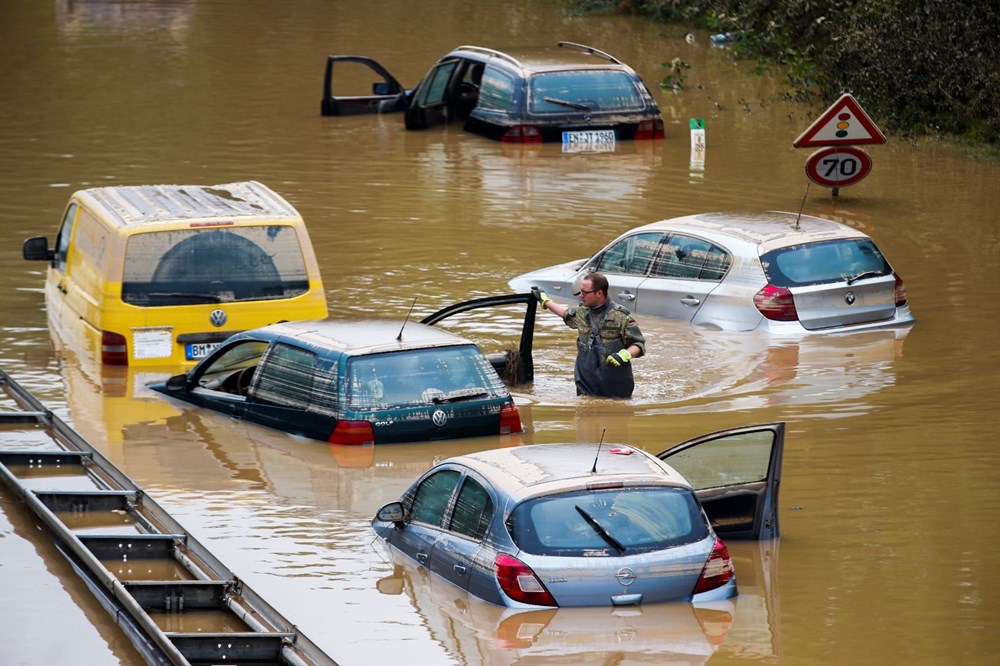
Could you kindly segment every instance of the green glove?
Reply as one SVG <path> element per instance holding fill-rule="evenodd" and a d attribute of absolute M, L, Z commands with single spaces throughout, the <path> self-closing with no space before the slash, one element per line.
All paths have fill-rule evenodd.
<path fill-rule="evenodd" d="M 630 362 L 632 356 L 626 348 L 620 351 L 608 356 L 606 360 L 607 365 L 617 367 Z"/>
<path fill-rule="evenodd" d="M 538 287 L 533 287 L 531 291 L 533 293 L 543 309 L 545 308 L 547 302 L 551 300 L 545 292 L 540 291 Z"/>

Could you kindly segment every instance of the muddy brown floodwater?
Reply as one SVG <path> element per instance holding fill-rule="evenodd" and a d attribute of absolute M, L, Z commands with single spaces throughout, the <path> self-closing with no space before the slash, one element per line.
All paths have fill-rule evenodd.
<path fill-rule="evenodd" d="M 833 218 L 872 234 L 904 279 L 917 323 L 906 335 L 815 336 L 793 342 L 701 330 L 645 317 L 649 354 L 636 362 L 638 387 L 630 402 L 576 399 L 572 386 L 573 334 L 552 317 L 538 321 L 535 383 L 516 395 L 528 432 L 518 437 L 341 451 L 167 402 L 143 388 L 157 373 L 106 371 L 60 347 L 47 328 L 41 265 L 20 260 L 22 239 L 54 234 L 70 191 L 107 184 L 265 182 L 301 210 L 314 240 L 334 316 L 349 318 L 374 313 L 402 319 L 416 298 L 414 317 L 466 298 L 506 292 L 506 280 L 526 270 L 589 255 L 617 234 L 642 223 L 703 210 L 799 209 L 806 189 L 805 152 L 791 143 L 823 110 L 783 102 L 781 77 L 757 76 L 698 31 L 688 44 L 683 27 L 654 25 L 629 17 L 575 17 L 551 2 L 356 2 L 7 0 L 0 9 L 0 285 L 0 365 L 84 434 L 238 574 L 341 663 L 497 664 L 522 663 L 991 663 L 1000 647 L 1000 544 L 993 529 L 1000 517 L 1000 355 L 996 323 L 1000 318 L 1000 172 L 939 144 L 899 141 L 871 147 L 873 173 L 836 197 L 813 185 L 803 211 Z M 732 544 L 742 595 L 712 610 L 679 606 L 530 614 L 512 618 L 424 578 L 420 570 L 394 569 L 373 545 L 368 518 L 434 461 L 449 454 L 507 444 L 566 441 L 628 442 L 652 451 L 713 429 L 772 420 L 788 422 L 780 505 L 783 538 L 770 544 Z M 327 119 L 318 113 L 326 54 L 372 54 L 412 86 L 435 59 L 457 44 L 518 45 L 553 43 L 558 38 L 595 45 L 633 65 L 652 88 L 666 120 L 665 142 L 620 145 L 613 154 L 563 154 L 558 146 L 511 148 L 451 128 L 406 133 L 399 115 Z M 141 663 L 127 642 L 6 490 L 0 497 L 0 636 L 6 664 Z M 459 321 L 458 328 L 489 347 L 504 347 L 516 336 L 517 322 L 498 315 Z M 663 64 L 678 56 L 690 65 L 681 91 L 662 90 Z M 705 119 L 707 148 L 703 165 L 690 160 L 690 118 Z"/>

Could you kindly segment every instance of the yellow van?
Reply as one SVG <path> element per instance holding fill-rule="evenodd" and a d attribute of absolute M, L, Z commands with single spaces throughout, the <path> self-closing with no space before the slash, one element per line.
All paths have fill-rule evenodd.
<path fill-rule="evenodd" d="M 28 238 L 22 246 L 25 260 L 48 260 L 45 291 L 50 325 L 57 329 L 66 343 L 109 364 L 137 366 L 180 366 L 192 364 L 233 333 L 281 321 L 326 318 L 326 298 L 314 252 L 301 215 L 284 198 L 257 181 L 214 185 L 160 185 L 100 187 L 78 191 L 71 196 L 52 249 L 45 237 Z"/>

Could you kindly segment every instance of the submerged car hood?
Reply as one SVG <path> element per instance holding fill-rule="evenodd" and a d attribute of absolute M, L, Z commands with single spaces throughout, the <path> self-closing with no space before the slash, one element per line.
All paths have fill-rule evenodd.
<path fill-rule="evenodd" d="M 568 298 L 574 296 L 572 287 L 576 275 L 584 266 L 589 259 L 585 258 L 531 271 L 515 277 L 508 281 L 508 286 L 519 292 L 525 292 L 530 291 L 532 287 L 537 287 L 543 291 L 550 292 L 550 295 L 556 295 Z"/>

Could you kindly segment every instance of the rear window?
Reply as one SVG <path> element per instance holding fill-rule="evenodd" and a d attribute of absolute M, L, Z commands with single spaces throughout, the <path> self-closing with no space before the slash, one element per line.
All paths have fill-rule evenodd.
<path fill-rule="evenodd" d="M 138 306 L 167 306 L 292 298 L 308 292 L 309 283 L 303 254 L 295 228 L 285 225 L 188 229 L 137 234 L 128 240 L 122 283 L 123 302 Z"/>
<path fill-rule="evenodd" d="M 535 498 L 516 506 L 508 520 L 508 527 L 515 543 L 525 551 L 537 555 L 599 557 L 615 556 L 655 551 L 698 541 L 708 536 L 708 528 L 700 506 L 692 492 L 684 488 L 654 487 L 650 488 L 626 488 L 596 491 L 583 491 Z"/>
<path fill-rule="evenodd" d="M 851 239 L 798 245 L 774 250 L 761 256 L 761 263 L 770 283 L 776 286 L 789 287 L 810 285 L 842 281 L 846 279 L 890 275 L 892 270 L 886 259 L 870 239 Z"/>
<path fill-rule="evenodd" d="M 444 403 L 507 396 L 508 391 L 488 360 L 476 346 L 463 345 L 358 356 L 348 360 L 347 375 L 349 379 L 348 400 L 351 410 L 370 411 L 392 408 L 426 406 Z"/>
<path fill-rule="evenodd" d="M 633 78 L 626 72 L 615 70 L 572 70 L 537 74 L 530 79 L 529 94 L 529 112 L 539 114 L 556 113 L 563 114 L 573 111 L 576 105 L 591 111 L 637 111 L 645 108 L 645 102 Z"/>

